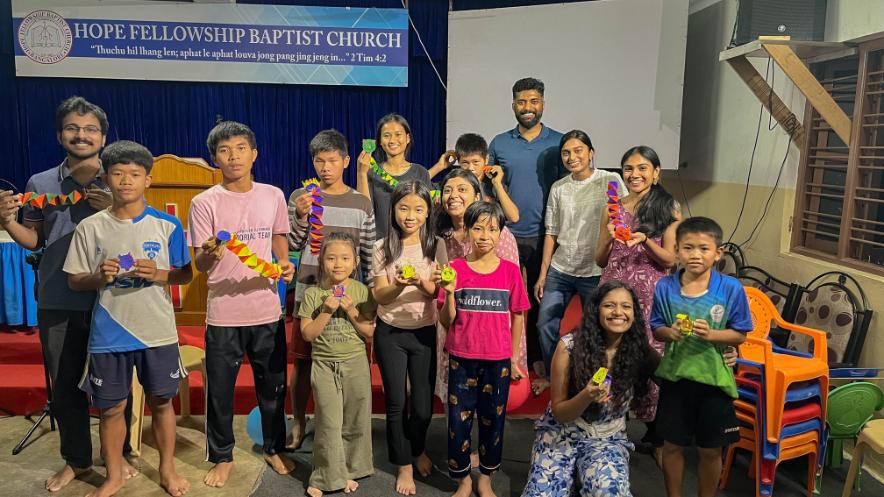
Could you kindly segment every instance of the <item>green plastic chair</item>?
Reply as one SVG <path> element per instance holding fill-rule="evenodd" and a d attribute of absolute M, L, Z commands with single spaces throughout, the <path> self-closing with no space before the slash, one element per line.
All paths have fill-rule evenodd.
<path fill-rule="evenodd" d="M 843 440 L 855 440 L 862 429 L 878 410 L 884 409 L 884 393 L 878 385 L 868 382 L 855 382 L 838 387 L 829 393 L 826 418 L 829 431 L 826 455 L 826 465 L 830 467 L 841 466 L 843 458 Z M 857 477 L 855 488 L 859 488 L 859 477 Z"/>

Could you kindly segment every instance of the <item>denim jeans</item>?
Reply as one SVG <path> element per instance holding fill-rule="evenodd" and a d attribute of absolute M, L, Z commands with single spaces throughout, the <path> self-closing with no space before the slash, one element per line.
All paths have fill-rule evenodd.
<path fill-rule="evenodd" d="M 547 276 L 539 309 L 537 326 L 539 334 L 544 363 L 548 374 L 551 370 L 551 361 L 560 337 L 560 325 L 566 309 L 575 294 L 579 294 L 583 306 L 587 303 L 592 293 L 599 283 L 600 276 L 582 277 L 568 275 L 550 267 Z"/>

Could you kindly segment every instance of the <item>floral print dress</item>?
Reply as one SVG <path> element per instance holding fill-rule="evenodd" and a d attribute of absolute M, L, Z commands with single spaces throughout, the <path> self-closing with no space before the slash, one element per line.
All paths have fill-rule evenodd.
<path fill-rule="evenodd" d="M 658 280 L 667 275 L 668 271 L 650 257 L 644 244 L 639 244 L 629 247 L 622 243 L 614 241 L 607 265 L 604 270 L 600 280 L 600 284 L 607 281 L 616 280 L 626 283 L 632 288 L 639 300 L 644 318 L 646 335 L 651 346 L 662 356 L 665 348 L 665 343 L 656 340 L 650 327 L 650 316 L 652 308 L 654 292 Z M 659 395 L 659 387 L 653 381 L 649 381 L 647 393 L 644 397 L 635 399 L 632 406 L 635 411 L 636 418 L 642 421 L 653 421 L 655 417 Z M 623 220 L 632 229 L 639 227 L 632 214 L 624 209 L 622 212 Z M 662 235 L 649 238 L 659 245 L 662 245 Z"/>

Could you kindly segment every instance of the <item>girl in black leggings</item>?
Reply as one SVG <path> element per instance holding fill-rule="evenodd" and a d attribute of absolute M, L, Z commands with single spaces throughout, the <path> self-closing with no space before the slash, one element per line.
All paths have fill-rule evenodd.
<path fill-rule="evenodd" d="M 372 277 L 374 282 L 373 295 L 379 306 L 374 339 L 374 349 L 385 391 L 387 423 L 387 442 L 390 461 L 399 467 L 395 490 L 402 495 L 414 495 L 416 491 L 413 467 L 423 476 L 429 476 L 433 466 L 425 451 L 426 433 L 431 419 L 436 372 L 436 333 L 437 311 L 434 299 L 437 291 L 433 276 L 447 260 L 445 245 L 436 238 L 431 224 L 433 204 L 428 186 L 418 180 L 399 183 L 392 194 L 387 237 L 377 242 L 374 251 Z M 407 382 L 411 385 L 410 402 L 407 402 Z"/>

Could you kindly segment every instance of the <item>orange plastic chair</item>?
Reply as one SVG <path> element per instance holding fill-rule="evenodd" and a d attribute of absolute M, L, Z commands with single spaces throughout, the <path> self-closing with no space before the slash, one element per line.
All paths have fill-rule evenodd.
<path fill-rule="evenodd" d="M 747 336 L 763 339 L 767 339 L 771 328 L 771 322 L 776 320 L 770 309 L 773 309 L 773 314 L 778 312 L 766 294 L 758 288 L 750 286 L 744 286 L 744 290 L 748 301 L 753 324 L 753 329 Z"/>
<path fill-rule="evenodd" d="M 768 297 L 761 292 L 750 292 L 747 288 L 747 296 L 756 329 L 746 337 L 746 341 L 739 347 L 740 357 L 753 362 L 765 364 L 764 382 L 767 432 L 768 441 L 775 442 L 779 439 L 787 389 L 794 383 L 813 380 L 819 381 L 822 394 L 821 408 L 825 413 L 827 398 L 829 369 L 827 359 L 826 335 L 821 331 L 786 322 L 781 317 Z M 804 357 L 775 353 L 771 342 L 766 337 L 772 321 L 781 329 L 810 336 L 814 343 L 813 357 Z"/>

